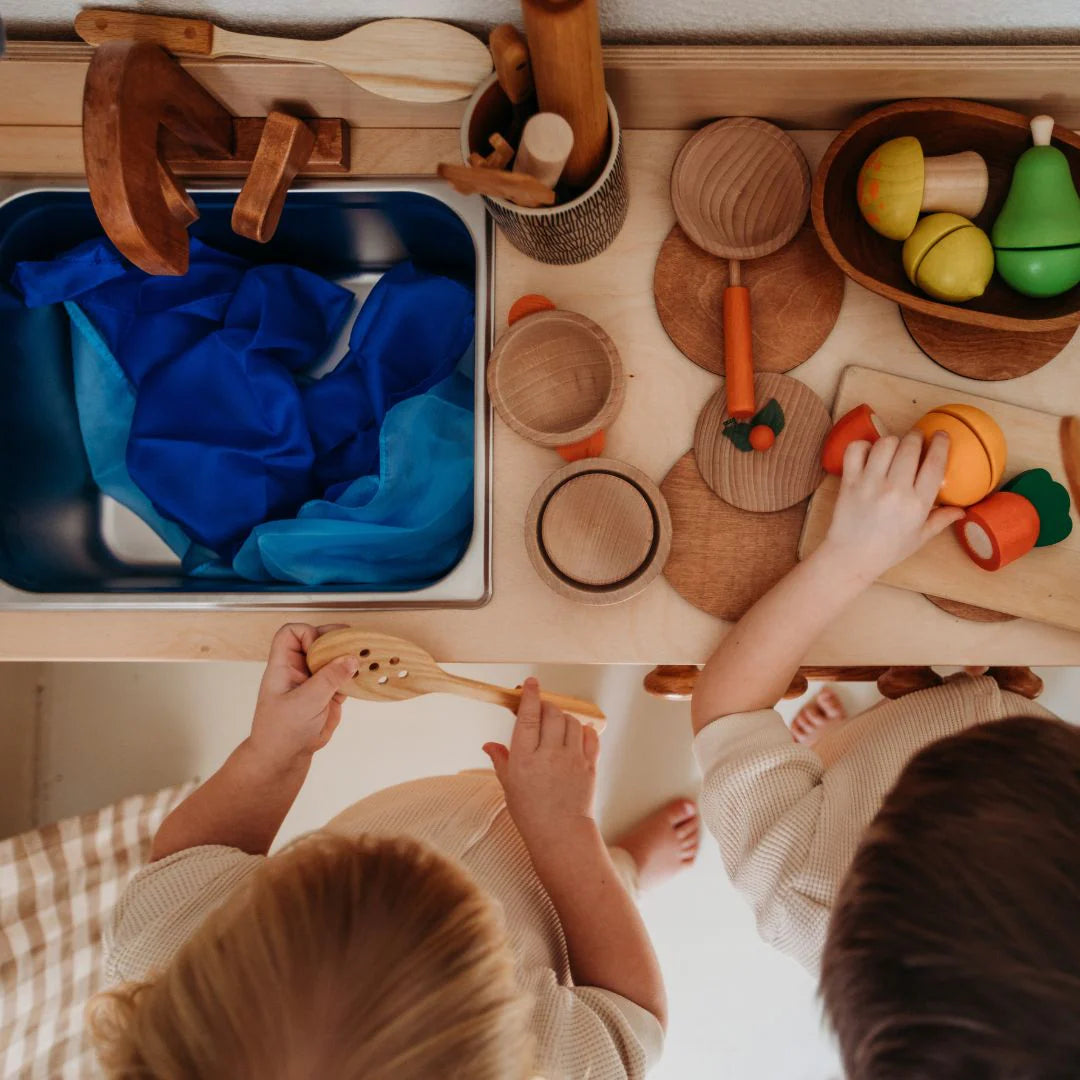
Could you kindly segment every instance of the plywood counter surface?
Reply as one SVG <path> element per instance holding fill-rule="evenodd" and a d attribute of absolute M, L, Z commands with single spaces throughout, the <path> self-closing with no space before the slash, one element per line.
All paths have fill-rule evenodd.
<path fill-rule="evenodd" d="M 534 574 L 521 536 L 525 512 L 534 490 L 561 462 L 555 454 L 524 442 L 496 418 L 494 430 L 494 598 L 479 610 L 366 613 L 352 618 L 389 633 L 414 638 L 442 662 L 703 663 L 725 626 L 688 604 L 661 577 L 634 599 L 609 607 L 586 607 L 552 593 Z M 625 408 L 609 434 L 608 453 L 642 469 L 658 481 L 692 444 L 696 416 L 717 385 L 716 377 L 690 363 L 668 340 L 653 306 L 651 284 L 656 254 L 674 219 L 668 197 L 668 175 L 685 131 L 627 131 L 626 145 L 631 191 L 630 218 L 614 245 L 600 257 L 579 267 L 550 267 L 531 262 L 499 237 L 496 252 L 496 327 L 500 332 L 510 303 L 523 292 L 544 292 L 561 307 L 582 312 L 601 324 L 616 342 L 630 378 Z M 951 663 L 1080 664 L 1080 635 L 1029 622 L 974 624 L 946 615 L 917 594 L 875 585 L 817 642 L 807 664 Z M 0 659 L 263 659 L 272 632 L 286 619 L 306 619 L 302 612 L 0 612 Z M 937 367 L 913 344 L 894 305 L 846 281 L 845 303 L 832 334 L 812 360 L 792 371 L 830 403 L 843 367 L 856 363 L 1057 413 L 1080 398 L 1080 338 L 1042 370 L 1011 382 L 974 384 Z M 457 134 L 446 130 L 355 130 L 354 163 L 357 172 L 430 172 L 439 159 L 453 157 Z M 831 137 L 828 132 L 795 134 L 814 166 Z M 64 129 L 51 129 L 49 160 L 70 163 L 72 147 Z M 0 128 L 0 148 L 13 145 L 14 130 Z M 310 615 L 310 621 L 349 620 L 347 611 L 333 619 L 325 613 Z"/>

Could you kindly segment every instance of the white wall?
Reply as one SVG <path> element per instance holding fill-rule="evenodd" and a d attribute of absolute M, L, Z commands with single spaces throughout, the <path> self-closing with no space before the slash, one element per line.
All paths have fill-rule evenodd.
<path fill-rule="evenodd" d="M 861 40 L 867 42 L 1080 42 L 1080 9 L 1073 0 L 833 0 L 637 0 L 600 0 L 605 41 L 732 42 L 748 41 L 777 42 Z M 94 0 L 96 6 L 124 7 L 164 14 L 200 16 L 217 19 L 230 28 L 311 34 L 338 32 L 368 18 L 409 15 L 448 19 L 478 29 L 520 18 L 518 0 L 227 0 Z M 12 36 L 70 36 L 71 19 L 84 4 L 76 0 L 0 0 L 0 8 Z"/>

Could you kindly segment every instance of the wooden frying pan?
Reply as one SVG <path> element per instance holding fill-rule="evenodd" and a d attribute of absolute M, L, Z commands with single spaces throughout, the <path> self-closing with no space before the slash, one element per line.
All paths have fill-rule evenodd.
<path fill-rule="evenodd" d="M 317 639 L 307 654 L 307 663 L 313 674 L 339 656 L 354 654 L 360 660 L 361 668 L 346 693 L 351 697 L 380 702 L 405 700 L 431 693 L 449 693 L 499 705 L 515 711 L 521 700 L 521 690 L 505 688 L 451 674 L 441 669 L 430 654 L 412 642 L 387 634 L 356 628 L 348 628 L 328 632 Z M 541 699 L 588 722 L 600 732 L 605 725 L 605 715 L 595 704 L 569 696 L 541 692 Z"/>
<path fill-rule="evenodd" d="M 671 176 L 671 199 L 678 222 L 692 242 L 709 253 L 729 261 L 729 284 L 724 293 L 723 311 L 726 388 L 729 414 L 739 420 L 749 420 L 755 412 L 749 289 L 741 284 L 740 261 L 766 256 L 788 243 L 800 228 L 809 207 L 811 179 L 808 163 L 798 146 L 780 128 L 756 118 L 736 117 L 715 121 L 692 136 L 679 152 Z"/>

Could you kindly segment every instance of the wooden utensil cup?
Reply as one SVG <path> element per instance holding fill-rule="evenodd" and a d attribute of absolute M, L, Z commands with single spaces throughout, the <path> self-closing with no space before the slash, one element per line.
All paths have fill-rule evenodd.
<path fill-rule="evenodd" d="M 629 205 L 629 195 L 619 119 L 611 98 L 607 97 L 611 139 L 604 167 L 595 182 L 581 194 L 550 207 L 523 208 L 499 197 L 483 196 L 490 213 L 510 243 L 523 253 L 543 263 L 565 265 L 580 263 L 601 253 L 613 242 L 625 221 Z M 490 153 L 489 138 L 494 131 L 508 139 L 512 134 L 514 117 L 512 106 L 493 74 L 479 86 L 467 105 L 460 132 L 461 159 L 467 163 L 472 153 Z M 560 185 L 556 195 L 566 196 Z"/>

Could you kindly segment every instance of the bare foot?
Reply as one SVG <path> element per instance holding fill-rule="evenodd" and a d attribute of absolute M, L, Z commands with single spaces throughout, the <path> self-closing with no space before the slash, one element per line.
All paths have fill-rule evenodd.
<path fill-rule="evenodd" d="M 698 850 L 700 838 L 700 822 L 696 805 L 690 800 L 679 798 L 666 804 L 646 816 L 613 843 L 629 853 L 637 866 L 639 887 L 643 890 L 662 883 L 693 862 Z"/>
<path fill-rule="evenodd" d="M 791 730 L 795 740 L 804 745 L 811 746 L 832 726 L 841 721 L 847 719 L 847 711 L 837 695 L 832 689 L 826 688 L 800 710 L 791 724 Z"/>

